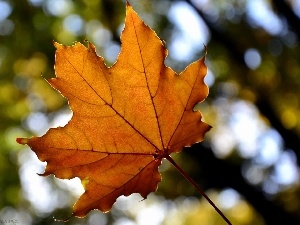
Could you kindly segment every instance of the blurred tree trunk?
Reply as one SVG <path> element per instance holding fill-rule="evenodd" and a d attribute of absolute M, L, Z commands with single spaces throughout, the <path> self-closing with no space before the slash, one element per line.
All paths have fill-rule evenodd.
<path fill-rule="evenodd" d="M 218 188 L 222 189 L 230 187 L 238 191 L 257 211 L 264 219 L 266 223 L 270 225 L 277 224 L 284 224 L 295 225 L 300 224 L 300 218 L 289 213 L 281 206 L 267 198 L 259 188 L 257 188 L 246 182 L 241 173 L 241 164 L 233 164 L 225 160 L 218 159 L 213 155 L 212 150 L 200 144 L 198 144 L 185 150 L 188 154 L 194 158 L 197 158 L 197 161 L 202 169 L 201 174 L 202 177 L 193 177 L 199 182 L 204 179 L 206 183 L 205 189 Z M 298 159 L 297 162 L 300 166 L 300 150 L 299 152 L 300 140 L 299 135 L 285 128 L 273 109 L 269 99 L 264 90 L 257 90 L 258 99 L 254 103 L 262 115 L 269 120 L 272 127 L 278 131 L 278 132 L 284 140 L 284 150 L 289 149 L 293 150 Z M 223 47 L 227 49 L 231 57 L 242 70 L 246 73 L 249 69 L 244 62 L 243 57 L 246 47 L 241 44 L 237 38 L 230 37 L 227 33 L 223 32 L 210 21 L 201 10 L 194 5 L 191 0 L 185 0 L 189 5 L 193 7 L 210 30 L 212 40 L 220 43 Z M 285 17 L 290 26 L 297 34 L 300 38 L 300 30 L 299 28 L 300 20 L 290 8 L 285 1 L 279 0 L 273 0 L 273 3 L 279 14 Z M 246 78 L 241 73 L 241 86 L 247 83 Z"/>

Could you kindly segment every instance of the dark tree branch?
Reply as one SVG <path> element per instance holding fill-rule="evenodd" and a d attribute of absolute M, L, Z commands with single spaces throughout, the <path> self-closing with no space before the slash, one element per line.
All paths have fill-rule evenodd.
<path fill-rule="evenodd" d="M 300 159 L 300 154 L 299 148 L 300 144 L 300 140 L 299 136 L 284 127 L 279 119 L 276 115 L 268 100 L 268 98 L 265 94 L 263 89 L 262 91 L 256 90 L 260 92 L 257 95 L 259 99 L 254 103 L 257 107 L 261 114 L 268 118 L 273 128 L 277 130 L 284 140 L 285 147 L 290 149 L 294 151 L 298 159 Z M 196 7 L 190 0 L 183 0 L 192 6 L 196 10 L 198 14 L 204 21 L 210 30 L 212 35 L 213 39 L 221 43 L 224 47 L 228 48 L 228 52 L 231 54 L 231 58 L 235 60 L 238 64 L 244 71 L 248 71 L 249 69 L 245 64 L 243 57 L 243 52 L 238 46 L 237 42 L 226 34 L 217 29 L 214 24 L 205 17 L 201 10 Z M 244 83 L 248 82 L 241 77 Z M 300 160 L 296 161 L 300 166 Z"/>
<path fill-rule="evenodd" d="M 300 19 L 293 11 L 287 3 L 287 1 L 281 0 L 273 0 L 272 2 L 275 7 L 276 7 L 277 11 L 285 17 L 290 27 L 298 36 L 300 39 Z"/>
<path fill-rule="evenodd" d="M 236 42 L 223 33 L 219 31 L 219 29 L 205 16 L 203 12 L 194 5 L 191 1 L 192 0 L 183 0 L 186 2 L 193 8 L 202 19 L 208 27 L 210 31 L 211 35 L 214 39 L 215 40 L 221 43 L 225 46 L 227 47 L 230 46 L 230 51 L 228 51 L 233 58 L 236 59 L 239 64 L 244 66 L 246 67 L 245 61 L 242 59 L 244 59 L 244 55 L 245 49 L 243 49 L 237 46 Z"/>
<path fill-rule="evenodd" d="M 299 136 L 289 130 L 286 129 L 282 124 L 275 114 L 271 106 L 270 105 L 269 101 L 266 100 L 266 98 L 259 98 L 257 102 L 256 100 L 256 105 L 257 107 L 264 116 L 268 118 L 268 119 L 271 123 L 273 128 L 277 130 L 283 139 L 284 140 L 284 144 L 285 150 L 289 149 L 293 150 L 298 159 L 300 159 L 300 140 Z M 298 160 L 297 162 L 299 166 L 300 164 L 300 160 Z"/>
<path fill-rule="evenodd" d="M 196 144 L 190 148 L 186 148 L 185 152 L 195 159 L 196 159 L 201 169 L 201 176 L 193 177 L 194 180 L 199 183 L 204 180 L 207 182 L 205 189 L 213 188 L 217 188 L 221 189 L 231 187 L 243 195 L 243 196 L 257 211 L 264 219 L 267 225 L 279 224 L 300 225 L 300 220 L 287 212 L 279 205 L 266 199 L 266 197 L 261 190 L 250 185 L 245 181 L 241 173 L 240 165 L 235 165 L 230 163 L 225 160 L 217 159 L 213 154 L 211 149 L 205 147 L 201 144 Z"/>
<path fill-rule="evenodd" d="M 207 184 L 206 188 L 221 188 L 231 187 L 244 196 L 247 201 L 251 204 L 264 219 L 266 223 L 271 225 L 276 224 L 300 225 L 300 219 L 284 210 L 284 208 L 271 201 L 268 200 L 261 190 L 258 189 L 247 183 L 241 173 L 241 165 L 235 165 L 231 164 L 225 160 L 221 160 L 214 157 L 211 150 L 200 145 L 195 145 L 194 147 L 185 149 L 193 158 L 197 158 L 197 161 L 202 169 L 201 169 L 203 177 L 196 177 L 195 179 L 199 181 L 205 180 Z M 277 130 L 284 140 L 286 148 L 291 148 L 297 156 L 300 159 L 300 151 L 298 151 L 300 144 L 299 136 L 284 127 L 271 106 L 267 96 L 263 90 L 256 90 L 259 99 L 255 103 L 261 114 L 268 118 L 273 128 Z M 212 36 L 212 39 L 222 44 L 226 48 L 231 55 L 231 58 L 236 61 L 240 68 L 246 73 L 250 70 L 246 65 L 243 59 L 243 55 L 245 50 L 240 47 L 238 41 L 228 36 L 228 34 L 220 31 L 218 27 L 206 17 L 204 13 L 199 9 L 189 0 L 183 0 L 193 7 L 206 24 L 210 31 Z M 247 85 L 247 80 L 242 76 L 242 85 Z M 300 160 L 298 161 L 298 165 L 300 165 Z"/>

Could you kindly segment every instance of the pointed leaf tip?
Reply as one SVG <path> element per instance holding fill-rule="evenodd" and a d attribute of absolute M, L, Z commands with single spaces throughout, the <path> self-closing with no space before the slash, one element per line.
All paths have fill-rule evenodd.
<path fill-rule="evenodd" d="M 16 142 L 23 145 L 28 144 L 29 140 L 28 138 L 16 138 Z"/>
<path fill-rule="evenodd" d="M 63 45 L 55 41 L 53 41 L 53 44 L 56 49 L 58 49 L 64 47 Z"/>

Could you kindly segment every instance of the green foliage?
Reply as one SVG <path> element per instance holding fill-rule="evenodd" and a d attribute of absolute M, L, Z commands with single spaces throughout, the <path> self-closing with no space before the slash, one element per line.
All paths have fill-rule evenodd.
<path fill-rule="evenodd" d="M 207 1 L 197 8 L 189 1 L 132 1 L 130 3 L 146 22 L 168 43 L 169 55 L 167 64 L 180 70 L 203 54 L 203 47 L 195 48 L 189 54 L 186 60 L 179 60 L 174 56 L 180 47 L 175 40 L 182 35 L 182 28 L 175 23 L 170 14 L 176 4 L 183 4 L 191 8 L 206 26 L 209 31 L 207 42 L 199 39 L 200 45 L 204 44 L 208 46 L 207 64 L 210 70 L 210 95 L 206 102 L 200 107 L 206 121 L 214 127 L 206 141 L 205 145 L 190 149 L 188 153 L 177 160 L 205 189 L 209 189 L 217 201 L 219 194 L 230 187 L 241 194 L 235 205 L 227 211 L 234 224 L 272 224 L 272 219 L 279 221 L 277 215 L 281 215 L 285 224 L 299 224 L 300 196 L 298 180 L 287 182 L 279 179 L 280 164 L 285 158 L 292 159 L 290 165 L 299 169 L 300 99 L 300 65 L 299 28 L 293 24 L 299 24 L 299 19 L 292 10 L 294 1 L 284 1 L 287 7 L 280 6 L 280 1 L 260 1 L 267 5 L 271 25 L 264 27 L 252 18 L 248 11 L 251 0 L 237 1 Z M 36 173 L 43 173 L 43 165 L 37 164 L 37 159 L 25 149 L 21 149 L 15 142 L 16 137 L 43 134 L 49 126 L 53 126 L 59 116 L 66 114 L 66 100 L 54 91 L 42 78 L 54 77 L 54 53 L 53 40 L 68 45 L 75 41 L 82 41 L 86 39 L 96 44 L 98 53 L 108 59 L 107 64 L 111 65 L 116 58 L 119 50 L 119 34 L 122 29 L 125 10 L 125 1 L 109 1 L 33 0 L 23 1 L 1 0 L 0 5 L 0 167 L 0 219 L 17 219 L 20 224 L 58 224 L 53 218 L 67 218 L 70 214 L 68 210 L 75 200 L 74 196 L 66 194 L 69 187 L 50 176 L 46 184 L 39 183 Z M 185 181 L 167 165 L 161 168 L 166 175 L 161 187 L 160 195 L 142 202 L 134 212 L 127 206 L 131 203 L 118 204 L 113 212 L 104 216 L 93 213 L 86 219 L 67 222 L 67 224 L 91 224 L 97 220 L 111 225 L 118 221 L 137 221 L 136 212 L 143 209 L 144 204 L 159 206 L 164 213 L 164 224 L 169 224 L 168 219 L 179 217 L 187 219 L 181 224 L 199 224 L 204 212 L 210 211 L 202 200 L 194 199 L 195 209 L 181 214 L 184 196 L 196 194 L 193 190 L 183 188 Z M 46 189 L 52 193 L 52 204 L 41 207 L 28 191 Z M 244 117 L 249 118 L 249 124 L 257 125 L 256 133 L 247 133 L 245 127 L 236 127 Z M 238 214 L 229 212 L 237 210 L 242 205 L 248 213 L 244 218 L 238 218 Z M 264 152 L 272 161 L 262 161 Z M 36 185 L 33 190 L 28 187 L 29 181 Z M 217 157 L 206 153 L 212 149 Z M 24 179 L 26 171 L 31 171 L 31 175 Z M 272 140 L 275 145 L 267 145 L 267 140 Z M 213 218 L 210 224 L 219 224 Z M 247 52 L 250 59 L 244 60 Z M 253 140 L 250 144 L 243 139 Z M 245 134 L 241 141 L 239 134 Z M 187 164 L 191 159 L 193 164 Z M 281 28 L 276 28 L 278 23 Z M 219 216 L 212 214 L 214 218 Z"/>

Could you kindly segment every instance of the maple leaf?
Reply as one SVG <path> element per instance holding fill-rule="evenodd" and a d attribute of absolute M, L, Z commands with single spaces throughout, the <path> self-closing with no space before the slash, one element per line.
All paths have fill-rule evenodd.
<path fill-rule="evenodd" d="M 84 218 L 90 210 L 98 209 L 104 212 L 109 211 L 118 197 L 122 195 L 128 196 L 133 193 L 140 193 L 143 198 L 156 190 L 161 178 L 158 168 L 163 158 L 171 159 L 170 154 L 181 151 L 184 146 L 190 146 L 195 143 L 203 140 L 204 134 L 212 127 L 201 121 L 201 112 L 193 110 L 195 105 L 205 99 L 208 94 L 208 88 L 204 81 L 207 70 L 203 58 L 191 64 L 179 75 L 163 64 L 168 53 L 163 43 L 151 28 L 144 24 L 127 2 L 125 26 L 121 36 L 122 48 L 116 63 L 111 68 L 107 68 L 102 57 L 97 56 L 95 46 L 89 43 L 87 48 L 79 42 L 69 47 L 54 42 L 56 49 L 56 58 L 55 65 L 56 77 L 47 81 L 69 100 L 69 105 L 73 113 L 72 118 L 65 127 L 51 128 L 43 137 L 17 138 L 17 143 L 29 145 L 41 161 L 46 161 L 47 165 L 43 175 L 54 174 L 57 178 L 68 179 L 79 177 L 82 181 L 85 191 L 75 204 L 73 210 L 73 215 Z"/>

